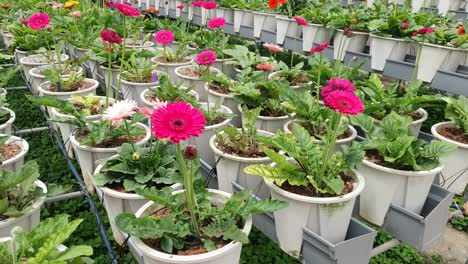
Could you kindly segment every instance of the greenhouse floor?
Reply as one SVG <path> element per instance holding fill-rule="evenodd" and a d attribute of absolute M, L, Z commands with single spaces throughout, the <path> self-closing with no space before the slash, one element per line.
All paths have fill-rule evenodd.
<path fill-rule="evenodd" d="M 467 263 L 468 259 L 468 233 L 457 230 L 447 225 L 443 240 L 434 243 L 431 247 L 427 252 L 429 254 L 438 254 L 442 256 L 446 264 L 450 264 Z"/>

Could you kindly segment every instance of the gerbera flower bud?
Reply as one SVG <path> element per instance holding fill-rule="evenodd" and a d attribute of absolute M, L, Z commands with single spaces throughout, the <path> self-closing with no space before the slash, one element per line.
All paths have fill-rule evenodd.
<path fill-rule="evenodd" d="M 197 150 L 196 150 L 195 146 L 192 146 L 190 145 L 186 147 L 184 153 L 184 157 L 189 160 L 193 160 L 197 158 L 198 154 Z"/>

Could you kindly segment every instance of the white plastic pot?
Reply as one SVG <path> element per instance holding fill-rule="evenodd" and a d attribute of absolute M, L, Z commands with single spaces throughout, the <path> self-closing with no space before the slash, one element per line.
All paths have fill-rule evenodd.
<path fill-rule="evenodd" d="M 20 171 L 23 166 L 24 162 L 24 159 L 29 150 L 29 146 L 28 142 L 24 139 L 15 136 L 11 136 L 6 142 L 5 144 L 14 143 L 20 146 L 21 147 L 21 151 L 15 156 L 9 159 L 2 162 L 0 166 L 1 169 L 11 171 L 17 172 Z"/>
<path fill-rule="evenodd" d="M 152 63 L 153 63 L 158 65 L 156 69 L 161 72 L 166 72 L 171 80 L 175 83 L 179 82 L 180 81 L 178 77 L 175 73 L 175 69 L 179 67 L 184 66 L 192 65 L 194 61 L 191 57 L 187 57 L 188 61 L 187 62 L 177 63 L 161 63 L 157 61 L 157 58 L 163 56 L 157 56 L 159 57 L 154 57 L 151 59 Z"/>
<path fill-rule="evenodd" d="M 233 61 L 235 60 L 232 58 L 227 58 L 225 59 L 216 59 L 212 66 L 212 67 L 217 69 L 222 72 L 226 75 L 228 76 L 232 76 L 236 75 L 236 71 L 234 69 L 234 65 L 226 62 Z"/>
<path fill-rule="evenodd" d="M 160 83 L 158 82 L 144 83 L 136 83 L 128 81 L 122 78 L 121 83 L 121 89 L 122 95 L 124 99 L 128 99 L 136 101 L 139 106 L 142 106 L 143 104 L 141 100 L 141 93 L 145 90 L 156 86 Z M 116 78 L 120 78 L 119 76 Z"/>
<path fill-rule="evenodd" d="M 433 6 L 439 0 L 412 0 L 411 5 L 413 14 L 414 13 L 420 12 L 421 8 L 429 8 Z M 441 0 L 443 1 L 445 0 Z"/>
<path fill-rule="evenodd" d="M 432 81 L 438 70 L 443 70 L 451 72 L 455 72 L 460 64 L 464 66 L 468 50 L 424 43 L 419 61 L 419 66 L 417 72 L 417 78 L 426 82 L 432 82 Z"/>
<path fill-rule="evenodd" d="M 422 124 L 428 117 L 428 113 L 424 109 L 420 108 L 415 111 L 421 114 L 422 116 L 421 118 L 412 122 L 408 127 L 412 132 L 415 137 L 418 137 Z M 380 123 L 379 119 L 375 121 L 376 125 L 379 125 Z"/>
<path fill-rule="evenodd" d="M 15 62 L 17 62 L 17 63 L 23 58 L 28 56 L 30 52 L 17 49 L 16 48 L 14 54 L 15 58 Z"/>
<path fill-rule="evenodd" d="M 465 190 L 468 183 L 468 169 L 467 165 L 468 157 L 468 144 L 464 144 L 447 138 L 438 133 L 439 129 L 447 127 L 455 127 L 454 123 L 450 122 L 444 122 L 433 125 L 431 129 L 432 134 L 438 139 L 442 141 L 447 142 L 454 144 L 458 146 L 457 150 L 448 156 L 440 158 L 440 162 L 445 166 L 441 173 L 443 177 L 440 178 L 441 186 L 449 190 L 458 194 L 462 194 Z"/>
<path fill-rule="evenodd" d="M 297 22 L 293 19 L 288 18 L 287 16 L 281 15 L 277 15 L 276 18 L 277 25 L 276 32 L 276 43 L 280 45 L 283 45 L 286 37 L 294 38 L 294 39 L 299 37 L 302 31 L 302 25 L 300 29 L 299 26 Z"/>
<path fill-rule="evenodd" d="M 271 159 L 268 157 L 252 158 L 236 156 L 222 152 L 217 146 L 216 142 L 217 136 L 215 135 L 211 138 L 209 143 L 212 150 L 215 154 L 215 159 L 219 160 L 216 166 L 217 171 L 218 187 L 219 190 L 230 193 L 234 193 L 232 185 L 232 182 L 236 182 L 248 190 L 250 190 L 258 197 L 262 199 L 268 199 L 270 195 L 268 187 L 265 185 L 262 177 L 249 175 L 243 171 L 245 167 L 256 164 L 267 164 L 271 163 Z M 258 130 L 256 134 L 263 136 L 271 136 L 275 134 L 269 132 Z M 225 134 L 221 130 L 220 134 Z"/>
<path fill-rule="evenodd" d="M 113 235 L 117 243 L 121 245 L 124 243 L 126 235 L 119 230 L 115 223 L 115 218 L 120 214 L 124 212 L 135 214 L 142 206 L 148 202 L 149 200 L 135 193 L 129 193 L 121 192 L 105 187 L 99 187 L 95 185 L 93 180 L 93 185 L 94 185 L 99 198 L 103 204 L 108 216 Z M 105 164 L 101 164 L 95 169 L 94 175 L 98 175 Z M 171 186 L 174 190 L 178 190 L 183 188 L 182 184 L 178 183 Z"/>
<path fill-rule="evenodd" d="M 14 37 L 12 33 L 8 32 L 4 32 L 3 35 L 3 39 L 5 46 L 6 50 L 7 49 L 12 45 L 14 44 Z"/>
<path fill-rule="evenodd" d="M 193 90 L 199 94 L 201 102 L 202 101 L 206 101 L 207 97 L 208 96 L 206 90 L 205 92 L 205 87 L 206 81 L 199 79 L 201 78 L 187 76 L 180 73 L 181 70 L 188 67 L 199 67 L 197 66 L 182 66 L 175 69 L 175 73 L 178 77 L 180 80 L 184 81 L 184 86 L 189 87 L 193 85 L 194 85 L 194 89 Z M 210 67 L 210 71 L 214 74 L 218 74 L 221 72 L 217 69 L 212 67 Z"/>
<path fill-rule="evenodd" d="M 282 130 L 284 126 L 287 122 L 291 120 L 290 116 L 285 116 L 276 117 L 258 116 L 255 122 L 255 126 L 257 130 L 261 130 L 273 133 L 276 133 L 277 130 Z M 245 118 L 242 112 L 242 110 L 241 105 L 238 105 L 238 110 L 240 111 L 242 120 L 242 124 L 244 124 L 244 120 Z M 295 115 L 293 114 L 291 116 L 292 117 Z"/>
<path fill-rule="evenodd" d="M 10 118 L 4 123 L 0 125 L 0 134 L 6 134 L 10 135 L 12 132 L 12 126 L 16 118 L 15 112 L 10 109 L 5 107 L 1 107 L 1 109 L 8 111 L 10 114 Z"/>
<path fill-rule="evenodd" d="M 0 237 L 7 237 L 11 235 L 10 232 L 14 227 L 19 226 L 25 230 L 29 232 L 36 226 L 40 223 L 40 210 L 45 200 L 45 196 L 41 197 L 34 202 L 30 211 L 23 215 L 17 218 L 13 217 L 4 220 L 0 220 Z M 38 187 L 42 189 L 45 195 L 48 192 L 45 184 L 41 180 L 36 180 L 35 183 Z"/>
<path fill-rule="evenodd" d="M 359 172 L 352 170 L 355 174 L 355 181 L 353 191 L 347 194 L 337 197 L 331 197 L 323 198 L 303 196 L 286 191 L 282 189 L 272 182 L 265 181 L 271 192 L 271 198 L 288 202 L 288 207 L 274 212 L 276 231 L 280 247 L 286 252 L 292 256 L 299 257 L 303 240 L 303 232 L 302 228 L 305 227 L 326 240 L 334 244 L 344 241 L 351 217 L 356 197 L 363 191 L 367 183 Z"/>
<path fill-rule="evenodd" d="M 276 30 L 276 18 L 277 14 L 259 12 L 253 11 L 254 19 L 254 33 L 253 33 L 255 38 L 260 38 L 261 36 L 262 30 L 273 32 L 277 31 Z"/>
<path fill-rule="evenodd" d="M 437 6 L 437 8 L 440 14 L 444 16 L 447 15 L 448 11 L 458 11 L 462 5 L 463 1 L 461 0 L 439 0 Z"/>
<path fill-rule="evenodd" d="M 71 143 L 69 139 L 71 134 L 77 129 L 77 127 L 71 124 L 65 123 L 57 123 L 58 126 L 60 130 L 62 137 L 62 138 L 65 142 L 65 147 L 70 157 L 73 157 L 73 150 L 71 146 Z M 74 117 L 70 115 L 61 113 L 55 108 L 51 108 L 51 114 L 54 118 L 67 119 L 74 119 Z M 89 122 L 95 121 L 100 119 L 102 115 L 93 115 L 85 117 L 87 118 L 84 119 Z M 94 96 L 94 98 L 101 98 L 101 99 L 105 104 L 105 97 L 101 96 Z M 109 98 L 109 102 L 112 103 L 114 102 L 114 98 Z M 72 98 L 71 98 L 67 100 L 72 102 L 75 100 Z"/>
<path fill-rule="evenodd" d="M 88 88 L 81 90 L 67 92 L 67 91 L 62 92 L 58 92 L 50 91 L 49 90 L 51 84 L 49 81 L 42 83 L 38 86 L 39 95 L 44 96 L 51 96 L 64 100 L 71 98 L 72 95 L 83 96 L 85 96 L 91 93 L 96 95 L 96 90 L 99 85 L 97 81 L 93 79 L 85 78 L 84 81 L 87 82 L 92 83 L 92 86 Z"/>
<path fill-rule="evenodd" d="M 77 134 L 73 132 L 70 136 L 70 140 L 74 151 L 81 169 L 82 175 L 88 190 L 93 190 L 92 184 L 90 179 L 94 172 L 97 166 L 100 165 L 96 161 L 101 159 L 108 158 L 117 154 L 118 150 L 118 147 L 110 148 L 98 148 L 90 146 L 82 145 L 77 140 L 75 136 Z M 139 123 L 136 124 L 146 129 L 146 136 L 140 141 L 134 144 L 140 146 L 145 145 L 151 137 L 151 133 L 149 128 L 143 124 Z"/>
<path fill-rule="evenodd" d="M 216 18 L 217 17 L 223 17 L 225 20 L 227 24 L 234 24 L 234 9 L 229 8 L 225 8 L 220 6 L 215 9 Z"/>
<path fill-rule="evenodd" d="M 147 108 L 153 109 L 154 107 L 153 103 L 148 100 L 147 101 L 146 95 L 154 93 L 149 89 L 145 89 L 141 94 L 140 99 L 142 103 L 142 106 L 149 107 Z M 196 101 L 200 100 L 198 94 L 194 91 L 192 90 L 188 93 L 191 95 L 194 97 L 195 97 Z M 187 88 L 182 86 L 181 89 L 187 89 Z M 158 87 L 159 86 L 154 87 L 157 89 Z"/>
<path fill-rule="evenodd" d="M 348 124 L 348 129 L 351 133 L 352 134 L 348 137 L 343 139 L 338 139 L 335 144 L 334 152 L 342 151 L 342 146 L 346 145 L 347 146 L 351 146 L 352 142 L 356 139 L 357 135 L 357 131 L 356 130 L 353 126 L 349 125 Z M 289 125 L 295 122 L 291 120 L 284 124 L 283 130 L 287 133 L 291 133 L 293 132 L 289 129 Z M 322 144 L 324 143 L 320 140 L 315 139 L 312 141 L 316 144 Z"/>
<path fill-rule="evenodd" d="M 236 127 L 241 127 L 242 125 L 241 117 L 241 113 L 239 110 L 238 105 L 239 105 L 232 95 L 219 93 L 209 89 L 208 87 L 208 83 L 206 83 L 205 86 L 205 90 L 208 91 L 208 98 L 209 102 L 214 103 L 223 98 L 223 105 L 229 108 L 236 116 L 237 117 L 233 117 L 230 124 Z"/>
<path fill-rule="evenodd" d="M 385 217 L 389 209 L 391 203 L 395 204 L 417 214 L 420 214 L 435 176 L 438 173 L 443 169 L 442 165 L 434 169 L 427 171 L 407 171 L 392 169 L 378 165 L 364 159 L 362 164 L 358 166 L 358 170 L 366 180 L 367 188 L 361 193 L 360 200 L 360 216 L 372 223 L 380 226 L 384 224 Z"/>
<path fill-rule="evenodd" d="M 371 64 L 371 68 L 379 71 L 383 71 L 387 59 L 392 59 L 400 61 L 403 61 L 409 49 L 409 44 L 411 43 L 403 39 L 383 37 L 371 34 L 370 35 L 370 46 Z"/>
<path fill-rule="evenodd" d="M 44 54 L 34 54 L 36 55 L 31 55 L 24 58 L 20 59 L 20 63 L 25 75 L 25 79 L 27 82 L 31 82 L 31 77 L 29 73 L 30 70 L 36 67 L 37 67 L 50 64 L 50 62 L 46 57 Z M 69 56 L 65 54 L 61 54 L 61 61 L 65 61 L 69 59 Z M 57 56 L 54 55 L 54 62 L 57 62 Z"/>
<path fill-rule="evenodd" d="M 334 48 L 334 59 L 343 61 L 346 51 L 357 52 L 363 52 L 366 46 L 369 37 L 369 33 L 361 32 L 357 32 L 353 31 L 351 37 L 345 36 L 342 29 L 336 29 L 335 36 L 333 44 Z"/>
<path fill-rule="evenodd" d="M 234 8 L 234 32 L 238 33 L 240 30 L 241 25 L 243 26 L 252 28 L 254 24 L 254 16 L 251 10 L 242 10 Z"/>
<path fill-rule="evenodd" d="M 209 165 L 214 167 L 215 161 L 215 156 L 214 152 L 210 148 L 209 142 L 211 138 L 214 134 L 214 130 L 220 131 L 223 128 L 229 125 L 232 119 L 233 118 L 228 118 L 220 123 L 213 125 L 209 126 L 205 126 L 204 130 L 203 130 L 202 134 L 197 137 L 193 137 L 189 139 L 189 144 L 195 145 L 197 149 L 201 159 Z M 219 111 L 223 113 L 232 114 L 231 110 L 225 106 L 221 106 Z M 206 110 L 207 108 L 207 103 L 200 103 L 201 107 Z M 210 107 L 214 107 L 215 105 L 214 103 L 210 103 Z"/>
<path fill-rule="evenodd" d="M 322 25 L 318 24 L 307 24 L 309 25 L 303 27 L 303 50 L 307 52 L 308 52 L 313 48 L 314 44 L 322 44 L 331 40 L 333 32 L 329 29 Z"/>
<path fill-rule="evenodd" d="M 135 45 L 134 43 L 130 44 L 126 44 L 126 48 L 130 49 L 143 50 L 151 50 L 154 45 L 155 44 L 151 41 L 147 41 L 144 43 L 142 43 L 142 40 L 137 40 L 137 42 Z M 126 42 L 128 43 L 133 42 L 133 39 L 129 38 L 130 39 L 126 39 Z"/>
<path fill-rule="evenodd" d="M 242 247 L 242 243 L 233 241 L 219 249 L 211 251 L 210 252 L 196 255 L 184 256 L 174 255 L 154 250 L 148 246 L 139 238 L 131 236 L 129 241 L 134 244 L 143 255 L 143 260 L 145 264 L 224 264 L 238 264 L 240 260 L 240 256 Z M 214 204 L 224 204 L 231 195 L 222 191 L 209 189 L 209 200 Z M 162 208 L 163 207 L 153 202 L 148 202 L 136 212 L 136 217 L 145 217 Z M 248 235 L 250 232 L 252 225 L 252 218 L 250 215 L 245 221 L 243 232 Z M 181 190 L 173 193 L 175 194 L 185 191 Z"/>
<path fill-rule="evenodd" d="M 39 95 L 39 86 L 47 80 L 46 76 L 41 73 L 41 71 L 50 69 L 51 65 L 49 64 L 50 65 L 45 65 L 34 68 L 29 71 L 30 79 L 30 83 L 34 93 Z M 81 67 L 77 66 L 73 69 L 75 70 L 77 74 L 83 73 L 83 69 Z M 61 78 L 65 78 L 69 77 L 69 74 L 65 74 L 60 76 Z"/>

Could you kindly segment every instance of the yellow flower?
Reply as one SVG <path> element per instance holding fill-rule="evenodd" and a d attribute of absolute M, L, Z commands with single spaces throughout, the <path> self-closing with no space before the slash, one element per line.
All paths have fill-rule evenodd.
<path fill-rule="evenodd" d="M 69 1 L 64 4 L 64 8 L 70 9 L 74 7 L 76 5 L 80 3 L 77 1 Z"/>

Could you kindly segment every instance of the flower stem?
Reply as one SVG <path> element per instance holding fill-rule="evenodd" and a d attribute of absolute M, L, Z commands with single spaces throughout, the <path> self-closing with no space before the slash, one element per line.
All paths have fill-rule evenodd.
<path fill-rule="evenodd" d="M 333 150 L 335 147 L 336 140 L 338 135 L 337 134 L 340 127 L 341 123 L 340 115 L 335 111 L 333 111 L 333 113 L 330 119 L 330 129 L 334 129 L 333 130 L 331 137 L 327 137 L 325 142 L 324 143 L 324 147 L 323 164 L 322 169 L 319 175 L 320 179 L 318 184 L 321 184 L 323 178 L 324 178 L 330 162 L 329 162 L 333 153 Z M 338 118 L 338 120 L 335 119 Z"/>
<path fill-rule="evenodd" d="M 194 190 L 193 179 L 193 174 L 188 172 L 184 157 L 183 156 L 180 144 L 177 144 L 177 156 L 179 161 L 180 167 L 181 172 L 184 178 L 185 195 L 191 217 L 191 222 L 193 230 L 198 239 L 200 239 L 201 235 L 199 228 L 198 219 L 198 207 L 196 198 Z"/>
<path fill-rule="evenodd" d="M 123 70 L 123 62 L 125 58 L 126 46 L 127 31 L 126 28 L 126 19 L 124 15 L 123 18 L 123 28 L 124 32 L 122 48 L 121 63 L 120 62 L 119 77 L 118 82 L 117 91 L 115 95 L 115 100 L 119 100 L 118 99 L 120 93 L 122 76 Z"/>
<path fill-rule="evenodd" d="M 125 118 L 123 119 L 125 126 L 125 128 L 127 132 L 129 141 L 131 145 L 134 152 L 136 152 L 136 149 L 134 145 L 135 142 L 134 142 L 131 134 L 130 131 L 129 125 L 126 119 Z"/>
<path fill-rule="evenodd" d="M 112 65 L 112 56 L 111 52 L 113 51 L 109 51 L 108 60 L 108 67 L 107 80 L 106 97 L 106 103 L 105 107 L 107 108 L 109 105 L 109 99 L 111 90 L 112 72 L 111 73 Z M 110 42 L 109 45 L 111 45 Z"/>

